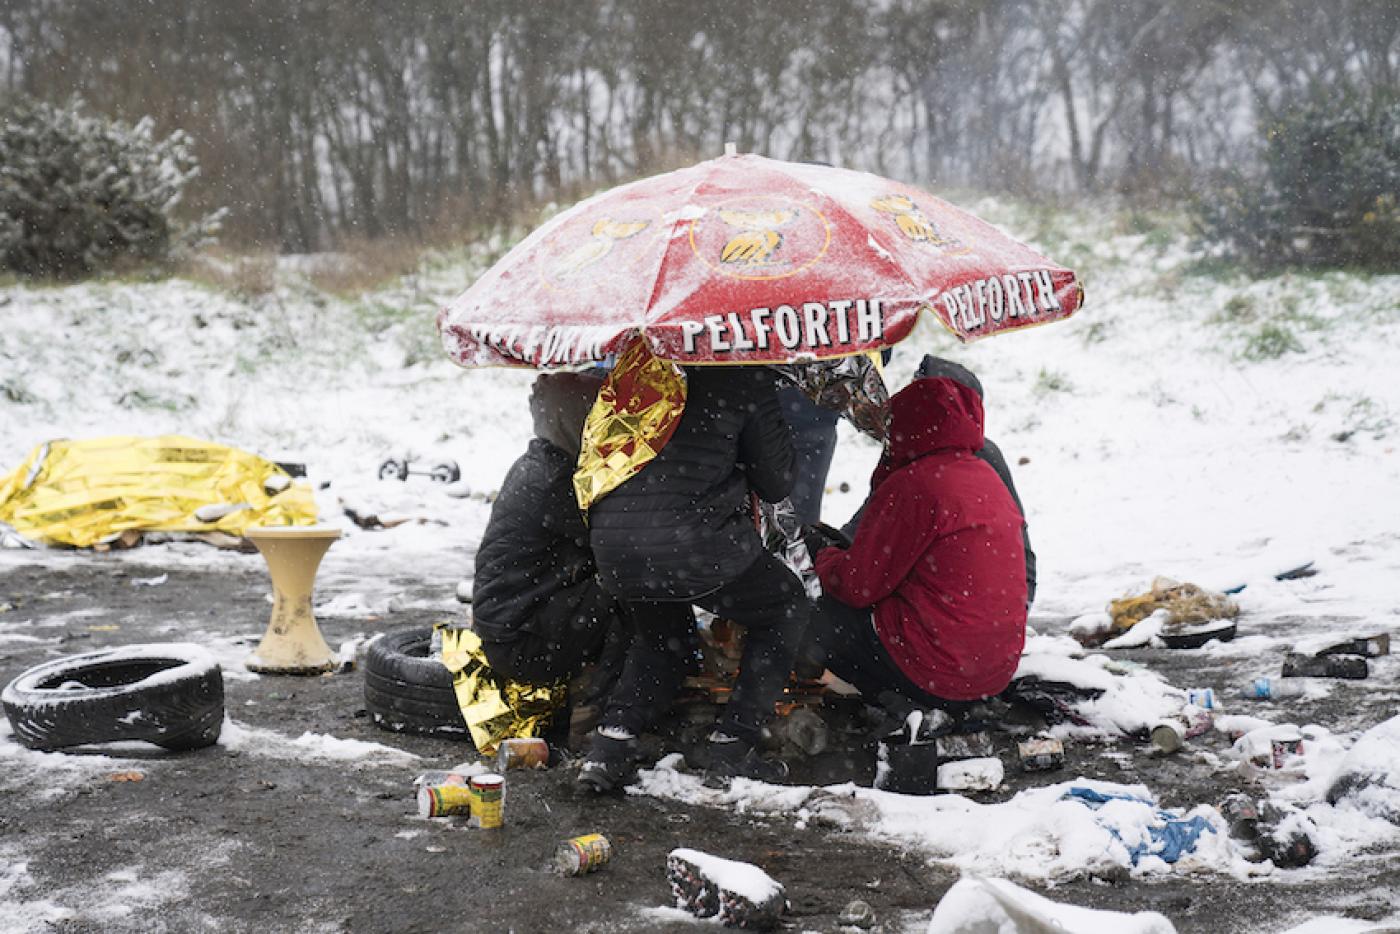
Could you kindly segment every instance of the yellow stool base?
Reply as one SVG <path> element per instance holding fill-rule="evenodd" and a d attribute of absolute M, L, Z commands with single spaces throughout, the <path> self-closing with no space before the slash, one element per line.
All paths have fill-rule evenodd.
<path fill-rule="evenodd" d="M 244 663 L 247 669 L 258 673 L 304 675 L 325 673 L 336 668 L 337 659 L 320 632 L 312 608 L 312 597 L 315 577 L 324 554 L 341 533 L 336 529 L 319 526 L 250 528 L 246 534 L 266 559 L 274 591 L 274 604 L 268 627 L 260 644 Z"/>

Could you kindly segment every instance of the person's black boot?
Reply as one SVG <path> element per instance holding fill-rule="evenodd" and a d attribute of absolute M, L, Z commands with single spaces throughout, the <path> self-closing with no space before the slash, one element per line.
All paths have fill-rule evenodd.
<path fill-rule="evenodd" d="M 576 779 L 576 784 L 581 789 L 598 795 L 619 791 L 633 780 L 636 774 L 636 761 L 638 757 L 638 744 L 635 737 L 621 738 L 607 735 L 597 729 L 592 735 L 590 750 Z"/>
<path fill-rule="evenodd" d="M 782 760 L 763 758 L 753 744 L 737 738 L 716 734 L 711 736 L 709 743 L 710 763 L 705 772 L 704 783 L 707 787 L 716 788 L 726 787 L 733 778 L 740 777 L 771 783 L 778 783 L 787 779 L 789 769 Z"/>

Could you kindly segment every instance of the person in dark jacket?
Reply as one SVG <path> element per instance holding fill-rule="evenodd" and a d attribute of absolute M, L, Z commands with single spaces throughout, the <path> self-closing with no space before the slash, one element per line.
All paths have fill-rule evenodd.
<path fill-rule="evenodd" d="M 984 447 L 982 399 L 974 389 L 949 377 L 918 378 L 892 398 L 889 447 L 872 477 L 872 491 L 850 547 L 821 549 L 815 561 L 824 592 L 816 615 L 829 668 L 873 701 L 888 691 L 918 706 L 952 706 L 994 695 L 1006 688 L 1018 664 L 1025 637 L 1027 592 L 1020 508 L 993 468 L 975 454 Z"/>
<path fill-rule="evenodd" d="M 477 552 L 473 601 L 473 628 L 482 640 L 483 650 L 493 669 L 511 680 L 545 684 L 573 676 L 605 652 L 621 654 L 628 629 L 620 602 L 600 585 L 588 539 L 589 534 L 575 496 L 572 479 L 579 452 L 583 425 L 601 384 L 600 377 L 584 374 L 541 374 L 533 384 L 530 405 L 536 436 L 507 472 Z"/>
<path fill-rule="evenodd" d="M 636 608 L 637 629 L 623 672 L 609 700 L 579 782 L 593 791 L 612 791 L 630 779 L 636 755 L 636 737 L 668 708 L 684 675 L 694 629 L 692 603 L 745 627 L 745 645 L 735 689 L 709 741 L 711 778 L 722 780 L 738 775 L 774 779 L 786 773 L 780 764 L 760 758 L 754 746 L 791 672 L 793 657 L 807 622 L 809 605 L 799 579 L 774 556 L 764 551 L 755 527 L 750 493 L 772 503 L 787 497 L 793 485 L 794 457 L 792 441 L 776 397 L 776 376 L 764 368 L 708 367 L 688 369 L 685 409 L 671 438 L 653 460 L 592 506 L 589 517 L 593 550 L 605 588 Z"/>

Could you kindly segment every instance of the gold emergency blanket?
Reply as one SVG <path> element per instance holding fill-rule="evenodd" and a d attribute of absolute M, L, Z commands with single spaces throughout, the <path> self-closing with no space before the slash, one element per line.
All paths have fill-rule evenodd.
<path fill-rule="evenodd" d="M 38 446 L 14 472 L 0 478 L 0 520 L 25 537 L 42 543 L 88 547 L 128 530 L 199 533 L 220 532 L 241 536 L 251 526 L 313 525 L 318 515 L 309 485 L 290 483 L 286 473 L 270 461 L 235 448 L 175 435 L 156 437 L 115 436 L 79 441 L 57 440 Z M 206 510 L 204 522 L 194 514 L 203 507 L 229 506 L 227 513 L 215 516 Z M 273 476 L 288 484 L 281 492 L 270 493 L 264 484 Z"/>
<path fill-rule="evenodd" d="M 499 743 L 505 739 L 539 736 L 551 717 L 565 702 L 567 684 L 563 681 L 543 686 L 505 680 L 493 672 L 482 650 L 479 636 L 470 630 L 439 623 L 436 628 L 442 637 L 442 663 L 454 674 L 454 690 L 465 721 L 477 750 L 484 756 L 493 756 Z"/>
<path fill-rule="evenodd" d="M 623 352 L 602 387 L 585 423 L 580 454 L 573 482 L 580 509 L 586 515 L 593 504 L 634 475 L 660 452 L 672 435 L 684 410 L 687 388 L 684 374 L 675 363 L 653 356 L 642 339 L 638 339 Z"/>
<path fill-rule="evenodd" d="M 1169 614 L 1168 624 L 1177 626 L 1238 617 L 1239 605 L 1227 595 L 1206 589 L 1192 583 L 1180 582 L 1159 576 L 1153 582 L 1151 589 L 1144 593 L 1111 601 L 1108 609 L 1114 632 L 1126 631 L 1159 609 L 1166 609 Z"/>

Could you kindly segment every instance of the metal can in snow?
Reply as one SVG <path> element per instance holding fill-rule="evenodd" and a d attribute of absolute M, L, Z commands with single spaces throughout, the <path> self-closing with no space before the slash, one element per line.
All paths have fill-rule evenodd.
<path fill-rule="evenodd" d="M 472 796 L 472 826 L 484 829 L 500 829 L 503 825 L 503 814 L 504 778 L 500 775 L 492 772 L 472 777 L 470 785 Z"/>
<path fill-rule="evenodd" d="M 1200 708 L 1208 710 L 1213 710 L 1217 708 L 1215 693 L 1212 688 L 1203 688 L 1199 689 L 1192 689 L 1187 691 L 1187 702 Z"/>
<path fill-rule="evenodd" d="M 521 769 L 544 768 L 548 765 L 550 752 L 548 743 L 543 738 L 514 738 L 504 740 L 498 745 L 497 760 L 497 769 L 502 772 L 515 768 Z"/>
<path fill-rule="evenodd" d="M 473 812 L 474 796 L 471 788 L 467 785 L 455 783 L 443 784 L 425 784 L 419 786 L 417 798 L 419 815 L 423 817 L 440 817 L 454 815 L 469 815 Z"/>
<path fill-rule="evenodd" d="M 1219 811 L 1229 826 L 1231 835 L 1238 839 L 1252 839 L 1258 836 L 1259 811 L 1255 801 L 1247 795 L 1237 792 L 1227 796 L 1220 804 Z"/>
<path fill-rule="evenodd" d="M 1186 729 L 1182 724 L 1175 721 L 1167 720 L 1154 725 L 1150 732 L 1150 740 L 1153 746 L 1162 752 L 1168 754 L 1177 752 L 1183 747 L 1186 733 Z"/>
<path fill-rule="evenodd" d="M 597 870 L 610 860 L 612 853 L 610 842 L 603 835 L 594 833 L 575 837 L 561 842 L 556 849 L 554 862 L 558 873 L 569 876 L 580 876 Z"/>
<path fill-rule="evenodd" d="M 1062 742 L 1053 738 L 1038 738 L 1018 743 L 1018 750 L 1021 766 L 1024 771 L 1036 771 L 1057 769 L 1063 766 L 1065 756 Z"/>
<path fill-rule="evenodd" d="M 1302 755 L 1305 745 L 1300 737 L 1295 739 L 1274 739 L 1271 744 L 1271 764 L 1274 769 L 1280 769 L 1284 767 L 1288 759 Z"/>

